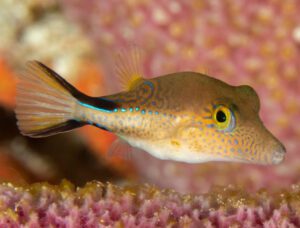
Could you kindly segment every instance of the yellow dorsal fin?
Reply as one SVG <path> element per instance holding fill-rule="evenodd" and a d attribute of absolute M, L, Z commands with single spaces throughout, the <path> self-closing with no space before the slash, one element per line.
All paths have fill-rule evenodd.
<path fill-rule="evenodd" d="M 131 45 L 130 47 L 121 51 L 120 52 L 116 57 L 116 72 L 118 76 L 119 82 L 121 86 L 121 89 L 127 91 L 133 89 L 143 78 L 142 64 L 143 60 L 142 51 L 135 45 Z"/>

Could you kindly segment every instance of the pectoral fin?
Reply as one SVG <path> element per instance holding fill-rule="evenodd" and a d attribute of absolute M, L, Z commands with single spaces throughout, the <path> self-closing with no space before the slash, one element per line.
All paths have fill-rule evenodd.
<path fill-rule="evenodd" d="M 126 160 L 131 160 L 132 153 L 133 149 L 133 147 L 129 145 L 126 141 L 120 138 L 119 138 L 115 140 L 111 145 L 108 152 L 108 155 L 114 157 L 118 157 L 122 158 Z"/>

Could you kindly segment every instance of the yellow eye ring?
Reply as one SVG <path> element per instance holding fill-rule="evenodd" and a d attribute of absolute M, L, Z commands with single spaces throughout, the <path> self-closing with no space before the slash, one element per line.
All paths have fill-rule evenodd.
<path fill-rule="evenodd" d="M 214 110 L 213 115 L 213 119 L 215 123 L 215 124 L 219 130 L 223 130 L 230 131 L 234 128 L 235 124 L 235 119 L 233 114 L 231 110 L 225 106 L 221 105 Z"/>

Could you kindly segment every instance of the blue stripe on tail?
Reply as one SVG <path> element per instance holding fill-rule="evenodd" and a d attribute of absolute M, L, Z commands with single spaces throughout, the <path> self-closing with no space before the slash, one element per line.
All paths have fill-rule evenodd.
<path fill-rule="evenodd" d="M 97 107 L 93 105 L 81 102 L 82 101 L 78 101 L 78 102 L 81 106 L 89 108 L 94 110 L 108 113 L 112 113 L 113 111 L 114 110 L 104 109 L 106 108 Z"/>

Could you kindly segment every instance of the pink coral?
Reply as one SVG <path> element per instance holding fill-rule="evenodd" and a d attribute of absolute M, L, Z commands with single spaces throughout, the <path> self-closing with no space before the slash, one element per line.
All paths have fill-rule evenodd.
<path fill-rule="evenodd" d="M 203 195 L 182 195 L 174 191 L 168 190 L 161 191 L 149 185 L 125 187 L 120 188 L 110 184 L 103 184 L 99 182 L 88 183 L 82 188 L 76 188 L 68 182 L 63 182 L 58 186 L 46 184 L 37 184 L 29 186 L 14 186 L 10 184 L 0 184 L 0 227 L 18 227 L 22 225 L 28 227 L 96 227 L 103 226 L 126 227 L 164 227 L 168 226 L 177 227 L 228 227 L 232 225 L 244 225 L 248 227 L 278 227 L 295 227 L 300 226 L 299 212 L 299 188 L 295 186 L 290 192 L 279 192 L 272 195 L 262 192 L 250 195 L 240 190 L 231 187 L 215 189 L 211 193 Z"/>
<path fill-rule="evenodd" d="M 170 162 L 163 162 L 141 153 L 134 157 L 134 162 L 145 181 L 150 181 L 164 187 L 172 187 L 184 192 L 195 191 L 206 191 L 214 184 L 225 184 L 232 183 L 245 186 L 249 189 L 255 190 L 261 187 L 271 187 L 287 186 L 299 180 L 300 176 L 298 160 L 300 130 L 300 98 L 299 94 L 300 84 L 298 73 L 300 57 L 299 47 L 300 41 L 300 5 L 297 0 L 237 1 L 230 0 L 222 1 L 174 1 L 152 1 L 148 0 L 138 1 L 105 1 L 91 0 L 88 4 L 84 1 L 64 0 L 63 5 L 68 15 L 80 24 L 87 34 L 94 42 L 97 51 L 105 58 L 103 49 L 116 50 L 131 42 L 136 43 L 147 50 L 147 54 L 144 67 L 147 76 L 154 76 L 180 70 L 208 71 L 209 74 L 234 84 L 249 84 L 257 90 L 261 98 L 261 116 L 268 128 L 283 141 L 287 149 L 287 159 L 283 164 L 276 167 L 265 167 L 231 164 L 211 164 L 189 165 Z"/>

